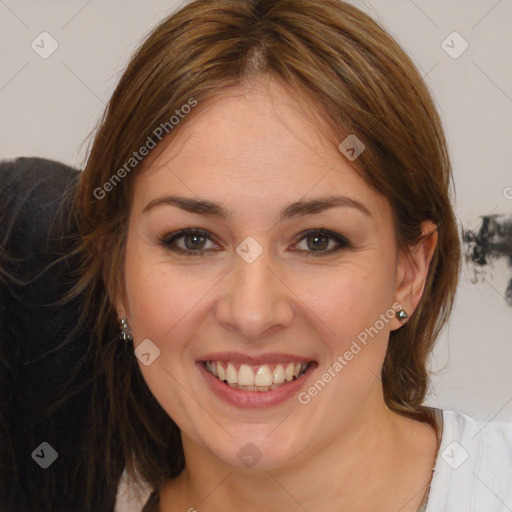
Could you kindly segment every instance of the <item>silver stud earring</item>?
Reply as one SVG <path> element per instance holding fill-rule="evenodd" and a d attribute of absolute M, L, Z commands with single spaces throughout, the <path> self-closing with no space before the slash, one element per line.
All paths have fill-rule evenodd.
<path fill-rule="evenodd" d="M 131 341 L 133 340 L 131 330 L 127 322 L 127 318 L 124 318 L 120 320 L 120 328 L 121 332 L 120 337 L 121 340 L 126 342 Z"/>
<path fill-rule="evenodd" d="M 402 321 L 407 319 L 408 317 L 408 316 L 405 310 L 401 309 L 396 313 L 396 317 L 400 320 Z"/>

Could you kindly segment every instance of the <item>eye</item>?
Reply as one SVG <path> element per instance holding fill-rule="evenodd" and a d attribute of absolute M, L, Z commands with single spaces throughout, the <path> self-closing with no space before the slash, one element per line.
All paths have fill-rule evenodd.
<path fill-rule="evenodd" d="M 299 249 L 300 252 L 307 252 L 306 257 L 311 256 L 317 257 L 319 256 L 323 256 L 337 252 L 344 248 L 348 248 L 352 247 L 349 241 L 344 237 L 336 233 L 323 229 L 313 229 L 302 233 L 299 242 L 305 240 L 307 249 Z M 335 246 L 325 250 L 330 246 L 331 242 L 335 242 Z M 297 244 L 293 247 L 297 247 Z"/>
<path fill-rule="evenodd" d="M 344 248 L 351 248 L 352 246 L 348 240 L 343 236 L 325 229 L 312 229 L 300 234 L 299 242 L 305 241 L 307 249 L 297 249 L 298 242 L 293 246 L 292 251 L 295 252 L 306 253 L 306 257 L 311 256 L 325 256 L 337 252 Z M 197 228 L 186 228 L 174 233 L 167 235 L 161 239 L 161 244 L 166 248 L 176 253 L 181 254 L 187 257 L 193 257 L 202 256 L 205 252 L 210 251 L 215 248 L 204 248 L 207 241 L 213 242 L 208 232 Z M 178 241 L 182 240 L 181 247 Z M 334 247 L 330 246 L 334 242 Z"/>
<path fill-rule="evenodd" d="M 194 228 L 187 228 L 166 236 L 160 241 L 164 246 L 174 252 L 190 257 L 203 255 L 205 251 L 204 246 L 206 239 L 211 241 L 210 237 L 206 231 Z M 184 246 L 180 247 L 176 242 L 182 239 Z"/>

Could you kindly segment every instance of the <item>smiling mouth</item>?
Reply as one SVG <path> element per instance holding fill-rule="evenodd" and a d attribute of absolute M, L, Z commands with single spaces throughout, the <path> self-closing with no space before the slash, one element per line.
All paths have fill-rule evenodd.
<path fill-rule="evenodd" d="M 216 378 L 232 388 L 248 391 L 254 391 L 267 392 L 278 388 L 301 377 L 314 362 L 292 362 L 268 365 L 257 365 L 239 364 L 223 361 L 203 361 L 204 368 Z"/>

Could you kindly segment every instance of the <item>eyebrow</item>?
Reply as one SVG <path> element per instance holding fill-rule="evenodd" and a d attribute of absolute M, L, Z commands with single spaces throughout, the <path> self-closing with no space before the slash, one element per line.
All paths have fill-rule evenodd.
<path fill-rule="evenodd" d="M 372 217 L 371 213 L 360 201 L 346 196 L 338 195 L 331 195 L 308 200 L 301 200 L 287 204 L 282 210 L 280 214 L 280 221 L 292 218 L 300 217 L 312 214 L 320 213 L 328 209 L 336 207 L 346 207 L 355 209 L 361 212 L 367 216 Z M 146 205 L 142 211 L 144 213 L 158 206 L 167 205 L 171 205 L 192 213 L 207 215 L 222 219 L 227 219 L 231 217 L 231 211 L 226 208 L 222 204 L 207 200 L 174 195 L 162 197 L 153 200 Z"/>

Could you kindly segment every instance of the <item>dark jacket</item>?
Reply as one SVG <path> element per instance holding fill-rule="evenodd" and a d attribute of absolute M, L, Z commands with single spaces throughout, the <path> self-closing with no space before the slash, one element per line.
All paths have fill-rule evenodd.
<path fill-rule="evenodd" d="M 63 296 L 73 283 L 70 273 L 78 263 L 72 260 L 59 263 L 43 271 L 46 266 L 70 251 L 76 230 L 71 211 L 73 190 L 80 172 L 54 161 L 37 158 L 19 158 L 13 161 L 0 161 L 0 512 L 82 512 L 91 508 L 84 505 L 86 464 L 82 457 L 89 448 L 85 443 L 90 418 L 92 391 L 92 358 L 85 356 L 90 337 L 86 329 L 73 334 L 79 315 L 79 299 L 62 306 L 50 305 Z M 98 462 L 93 511 L 114 511 L 116 488 L 106 486 L 102 464 Z M 59 456 L 46 468 L 40 467 L 51 460 L 51 450 L 43 442 L 48 443 Z M 100 456 L 102 445 L 95 447 Z M 61 347 L 68 335 L 69 341 Z"/>

